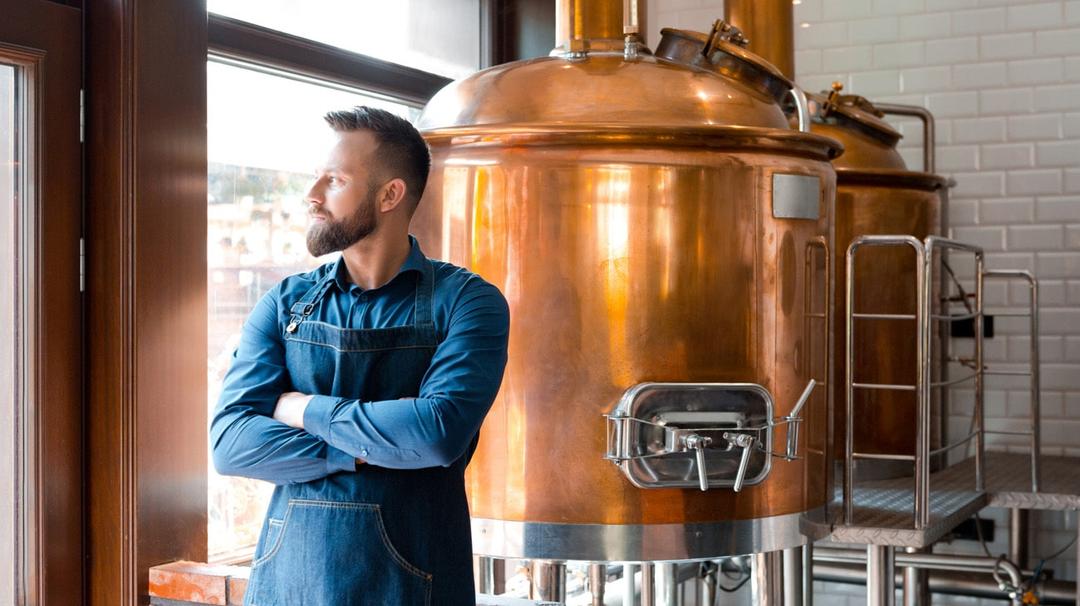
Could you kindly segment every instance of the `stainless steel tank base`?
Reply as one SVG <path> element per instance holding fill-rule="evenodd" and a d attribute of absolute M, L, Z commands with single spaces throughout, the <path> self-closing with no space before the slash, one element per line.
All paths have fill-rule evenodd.
<path fill-rule="evenodd" d="M 472 539 L 474 552 L 490 557 L 533 559 L 556 559 L 602 562 L 680 561 L 699 560 L 779 550 L 800 546 L 828 535 L 830 527 L 823 507 L 806 512 L 744 520 L 734 520 L 709 523 L 629 525 L 571 524 L 508 521 L 472 518 Z"/>

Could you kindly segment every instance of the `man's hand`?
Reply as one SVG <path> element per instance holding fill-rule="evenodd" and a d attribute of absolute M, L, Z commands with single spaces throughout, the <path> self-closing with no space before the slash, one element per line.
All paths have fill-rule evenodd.
<path fill-rule="evenodd" d="M 274 419 L 298 429 L 304 429 L 304 413 L 309 403 L 313 396 L 304 394 L 297 392 L 288 392 L 281 395 L 278 400 L 273 416 Z"/>

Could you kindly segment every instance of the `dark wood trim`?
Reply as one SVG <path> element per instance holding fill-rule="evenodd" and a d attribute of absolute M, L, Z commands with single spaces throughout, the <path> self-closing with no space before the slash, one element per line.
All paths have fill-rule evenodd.
<path fill-rule="evenodd" d="M 549 0 L 482 0 L 482 24 L 486 24 L 489 32 L 489 47 L 483 57 L 491 62 L 483 67 L 532 58 L 546 56 L 555 45 L 555 4 Z"/>
<path fill-rule="evenodd" d="M 208 18 L 208 33 L 209 51 L 214 55 L 285 71 L 387 95 L 422 106 L 438 91 L 452 81 L 448 78 L 413 68 L 392 63 L 231 18 L 210 14 Z"/>
<path fill-rule="evenodd" d="M 206 4 L 197 0 L 104 0 L 87 5 L 87 136 L 89 407 L 88 415 L 89 499 L 89 586 L 86 604 L 131 606 L 147 603 L 148 568 L 175 559 L 203 560 L 206 556 L 207 507 L 206 298 Z"/>
<path fill-rule="evenodd" d="M 81 298 L 79 294 L 79 239 L 81 231 L 81 152 L 78 140 L 81 73 L 81 14 L 79 9 L 43 0 L 0 0 L 0 56 L 22 68 L 25 76 L 17 79 L 29 113 L 27 123 L 29 181 L 24 203 L 15 209 L 18 220 L 24 223 L 18 247 L 26 253 L 18 277 L 26 309 L 15 308 L 26 316 L 4 320 L 22 322 L 29 349 L 19 353 L 28 358 L 21 390 L 24 398 L 16 415 L 19 433 L 16 456 L 28 474 L 18 478 L 21 492 L 16 504 L 27 534 L 15 559 L 26 572 L 26 578 L 16 581 L 16 600 L 21 593 L 28 603 L 50 605 L 81 604 L 83 575 L 82 500 L 83 475 Z"/>

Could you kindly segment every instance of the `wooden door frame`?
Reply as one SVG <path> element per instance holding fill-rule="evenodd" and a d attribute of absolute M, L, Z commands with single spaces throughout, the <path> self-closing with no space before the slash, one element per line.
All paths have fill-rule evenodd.
<path fill-rule="evenodd" d="M 27 349 L 17 354 L 24 362 L 16 420 L 16 456 L 22 458 L 15 481 L 21 491 L 16 507 L 19 520 L 16 536 L 21 538 L 16 565 L 24 571 L 16 582 L 16 599 L 36 604 L 79 604 L 82 600 L 83 507 L 82 408 L 82 346 L 79 247 L 81 231 L 81 146 L 79 142 L 79 91 L 81 84 L 81 16 L 80 9 L 39 0 L 0 0 L 0 11 L 6 18 L 0 25 L 0 58 L 18 67 L 26 101 L 27 154 L 29 161 L 28 190 L 18 209 L 26 214 L 16 218 L 23 238 L 16 244 L 25 256 L 18 273 L 23 317 L 16 318 L 25 333 Z"/>
<path fill-rule="evenodd" d="M 147 603 L 148 567 L 177 559 L 205 560 L 207 523 L 207 460 L 206 113 L 207 21 L 204 2 L 199 0 L 103 0 L 86 5 L 87 67 L 87 225 L 89 377 L 87 428 L 89 545 L 87 605 L 128 606 Z"/>

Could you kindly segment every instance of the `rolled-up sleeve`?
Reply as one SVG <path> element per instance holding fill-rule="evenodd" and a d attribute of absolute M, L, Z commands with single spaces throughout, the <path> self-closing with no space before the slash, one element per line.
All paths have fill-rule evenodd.
<path fill-rule="evenodd" d="M 449 465 L 465 454 L 498 392 L 506 365 L 509 328 L 509 311 L 506 301 L 498 289 L 473 275 L 465 282 L 452 306 L 445 337 L 437 347 L 416 398 L 365 402 L 353 399 L 315 395 L 304 413 L 305 429 L 334 447 L 374 465 L 391 468 L 409 469 Z"/>
<path fill-rule="evenodd" d="M 262 298 L 253 310 L 243 328 L 241 339 L 224 380 L 220 398 L 211 422 L 210 433 L 213 464 L 219 473 L 254 478 L 281 484 L 311 481 L 341 471 L 355 471 L 355 458 L 306 431 L 290 427 L 272 418 L 279 396 L 292 388 L 284 358 L 284 348 L 278 323 L 278 286 Z"/>

